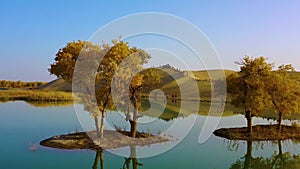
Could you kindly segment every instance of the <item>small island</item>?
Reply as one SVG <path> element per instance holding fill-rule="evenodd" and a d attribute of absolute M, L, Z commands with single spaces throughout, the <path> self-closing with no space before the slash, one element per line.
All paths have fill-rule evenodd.
<path fill-rule="evenodd" d="M 249 134 L 247 127 L 235 128 L 224 128 L 218 129 L 214 131 L 214 135 L 225 138 L 231 140 L 238 140 L 255 141 L 259 141 L 280 140 L 284 140 L 288 139 L 299 140 L 300 138 L 300 129 L 299 127 L 283 125 L 281 131 L 278 131 L 278 126 L 276 125 L 254 125 L 253 128 L 252 134 Z"/>
<path fill-rule="evenodd" d="M 99 138 L 97 136 L 97 131 L 85 132 L 78 132 L 70 134 L 55 136 L 44 140 L 40 142 L 41 145 L 47 147 L 63 149 L 86 149 L 97 150 L 114 149 L 122 147 L 135 145 L 136 146 L 145 146 L 153 144 L 166 142 L 169 141 L 168 136 L 158 135 L 154 135 L 146 133 L 142 133 L 136 132 L 136 138 L 129 137 L 130 133 L 125 131 L 120 131 L 104 130 L 105 137 Z"/>

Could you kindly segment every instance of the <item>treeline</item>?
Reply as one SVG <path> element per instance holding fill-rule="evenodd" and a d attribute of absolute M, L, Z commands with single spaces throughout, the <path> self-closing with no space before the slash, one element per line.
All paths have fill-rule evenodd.
<path fill-rule="evenodd" d="M 34 88 L 40 86 L 44 84 L 46 84 L 46 82 L 37 82 L 39 81 L 33 82 L 28 82 L 18 81 L 14 81 L 0 80 L 0 88 Z"/>

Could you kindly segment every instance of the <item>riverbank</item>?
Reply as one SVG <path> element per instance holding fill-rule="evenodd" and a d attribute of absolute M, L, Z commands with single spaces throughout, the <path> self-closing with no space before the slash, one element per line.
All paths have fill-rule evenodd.
<path fill-rule="evenodd" d="M 78 100 L 75 96 L 74 98 L 72 92 L 56 91 L 52 91 L 33 89 L 12 89 L 10 90 L 1 90 L 0 93 L 0 101 L 11 101 L 20 100 L 32 102 L 35 101 L 40 101 L 38 102 L 45 101 L 73 101 Z"/>
<path fill-rule="evenodd" d="M 144 133 L 137 133 L 137 138 L 128 137 L 128 132 L 121 132 L 109 130 L 104 130 L 104 138 L 96 138 L 96 131 L 88 132 L 79 132 L 70 134 L 55 136 L 42 141 L 39 143 L 43 146 L 54 148 L 63 149 L 90 149 L 94 150 L 107 149 L 113 149 L 132 145 L 143 146 L 149 145 L 157 143 L 161 143 L 169 141 L 168 137 L 163 136 L 159 136 L 151 135 Z"/>
<path fill-rule="evenodd" d="M 225 138 L 231 140 L 240 140 L 255 141 L 276 140 L 295 139 L 299 140 L 300 138 L 300 127 L 292 126 L 282 125 L 282 130 L 280 131 L 277 129 L 278 125 L 255 125 L 257 126 L 253 126 L 253 132 L 251 136 L 250 135 L 247 131 L 247 127 L 235 128 L 224 128 L 218 129 L 214 131 L 214 135 Z"/>

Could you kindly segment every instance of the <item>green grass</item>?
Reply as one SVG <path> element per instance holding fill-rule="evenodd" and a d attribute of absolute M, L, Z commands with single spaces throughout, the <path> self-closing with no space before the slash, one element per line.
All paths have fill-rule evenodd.
<path fill-rule="evenodd" d="M 223 71 L 225 75 L 225 77 L 227 77 L 232 74 L 236 72 L 232 70 L 227 70 L 223 69 L 225 70 L 210 70 L 192 71 L 193 75 L 194 73 L 195 78 L 201 81 L 210 81 L 210 77 L 209 75 L 217 76 L 221 76 L 217 74 L 221 71 Z M 211 78 L 215 78 L 217 77 L 213 77 Z"/>
<path fill-rule="evenodd" d="M 213 79 L 217 79 L 221 78 L 220 72 L 223 73 L 224 71 L 225 78 L 235 72 L 231 70 L 219 70 L 197 71 L 192 71 L 193 76 L 188 73 L 189 72 L 184 71 L 180 71 L 169 69 L 164 69 L 164 71 L 161 70 L 157 71 L 157 72 L 161 78 L 161 85 L 160 89 L 164 91 L 170 98 L 172 94 L 176 94 L 178 99 L 179 98 L 185 100 L 199 100 L 199 98 L 195 92 L 200 92 L 198 93 L 200 96 L 200 100 L 205 101 L 210 101 L 211 99 L 211 80 L 209 75 L 211 75 Z M 195 84 L 195 86 L 192 85 Z"/>
<path fill-rule="evenodd" d="M 55 91 L 34 90 L 19 90 L 16 89 L 12 90 L 4 90 L 0 91 L 0 101 L 20 100 L 29 101 L 27 102 L 40 101 L 38 102 L 47 101 L 71 101 L 74 99 L 71 92 Z"/>

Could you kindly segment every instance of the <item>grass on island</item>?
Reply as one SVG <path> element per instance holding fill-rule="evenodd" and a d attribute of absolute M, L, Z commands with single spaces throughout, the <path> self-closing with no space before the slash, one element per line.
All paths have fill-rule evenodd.
<path fill-rule="evenodd" d="M 23 100 L 29 102 L 39 101 L 37 102 L 47 101 L 71 101 L 76 100 L 76 97 L 73 98 L 73 94 L 70 92 L 56 91 L 36 90 L 21 90 L 16 89 L 12 90 L 1 90 L 0 93 L 0 101 L 6 102 L 5 101 L 19 100 Z"/>
<path fill-rule="evenodd" d="M 213 133 L 217 136 L 225 138 L 231 140 L 240 140 L 255 141 L 276 140 L 294 139 L 299 140 L 300 138 L 300 128 L 299 126 L 291 125 L 293 126 L 282 125 L 282 128 L 280 132 L 278 129 L 278 125 L 255 125 L 257 126 L 253 126 L 253 132 L 251 136 L 247 130 L 247 127 L 237 128 L 224 128 L 218 129 Z"/>

